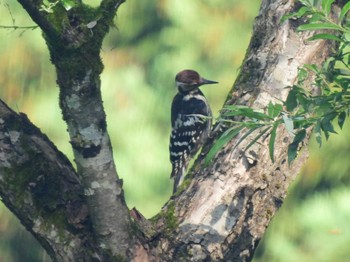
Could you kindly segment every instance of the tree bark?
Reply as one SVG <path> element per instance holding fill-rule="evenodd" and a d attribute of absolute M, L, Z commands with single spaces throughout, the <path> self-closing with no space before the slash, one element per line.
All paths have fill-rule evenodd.
<path fill-rule="evenodd" d="M 67 158 L 61 153 L 57 149 L 44 134 L 30 122 L 24 114 L 18 115 L 10 109 L 1 101 L 0 106 L 0 194 L 3 202 L 19 219 L 24 226 L 32 233 L 55 261 L 72 261 L 76 258 L 91 260 L 90 258 L 95 252 L 93 236 L 91 235 L 86 202 L 83 196 L 83 190 L 76 173 Z"/>
<path fill-rule="evenodd" d="M 103 38 L 107 33 L 117 10 L 124 0 L 103 0 L 98 8 L 93 9 L 83 5 L 81 1 L 74 1 L 72 9 L 66 10 L 57 2 L 50 13 L 38 9 L 44 4 L 42 1 L 18 0 L 27 11 L 31 18 L 41 27 L 50 52 L 51 60 L 55 66 L 57 75 L 57 80 L 60 90 L 60 96 L 59 100 L 64 119 L 67 124 L 76 164 L 78 175 L 82 183 L 89 211 L 89 215 L 98 246 L 105 251 L 103 256 L 125 256 L 131 243 L 129 213 L 125 203 L 121 180 L 119 180 L 113 158 L 112 149 L 107 129 L 106 118 L 101 97 L 100 84 L 100 75 L 103 69 L 103 65 L 100 56 Z"/>
<path fill-rule="evenodd" d="M 102 41 L 118 7 L 123 1 L 102 1 L 101 5 L 92 12 L 78 3 L 73 11 L 55 10 L 57 17 L 63 17 L 62 23 L 53 23 L 52 17 L 38 10 L 42 1 L 18 0 L 42 30 L 50 51 L 52 61 L 56 67 L 58 84 L 60 89 L 60 105 L 68 128 L 77 166 L 77 173 L 62 153 L 22 114 L 18 115 L 1 102 L 0 107 L 0 196 L 8 207 L 40 242 L 54 261 L 191 261 L 250 261 L 258 244 L 273 216 L 283 202 L 288 188 L 307 157 L 307 149 L 302 149 L 297 160 L 289 167 L 287 159 L 287 147 L 291 138 L 286 131 L 280 128 L 276 139 L 275 162 L 271 163 L 267 142 L 263 137 L 246 152 L 249 138 L 235 148 L 238 137 L 228 143 L 208 166 L 204 166 L 205 155 L 218 137 L 227 127 L 218 123 L 214 128 L 212 138 L 207 143 L 178 193 L 172 197 L 157 216 L 150 220 L 145 219 L 135 208 L 131 212 L 131 217 L 125 203 L 121 182 L 118 178 L 113 159 L 100 92 L 100 74 L 103 68 L 99 54 Z M 307 63 L 321 64 L 329 55 L 334 44 L 326 41 L 307 42 L 310 32 L 297 33 L 296 28 L 301 21 L 288 21 L 280 23 L 281 17 L 296 8 L 293 0 L 263 0 L 255 23 L 253 35 L 240 74 L 225 103 L 247 105 L 260 110 L 270 102 L 285 100 L 288 91 L 285 87 L 293 85 L 296 81 L 298 68 Z"/>

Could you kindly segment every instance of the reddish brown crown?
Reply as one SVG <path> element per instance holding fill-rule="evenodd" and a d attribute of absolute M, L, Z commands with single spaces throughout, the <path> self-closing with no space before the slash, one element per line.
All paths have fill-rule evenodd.
<path fill-rule="evenodd" d="M 180 72 L 176 75 L 175 81 L 184 83 L 189 84 L 198 84 L 201 82 L 201 78 L 199 74 L 195 71 L 193 70 L 189 70 L 187 69 Z"/>
<path fill-rule="evenodd" d="M 177 87 L 182 91 L 189 91 L 199 87 L 200 86 L 206 84 L 215 84 L 219 82 L 208 80 L 200 76 L 196 71 L 187 69 L 180 72 L 176 75 L 175 80 Z"/>

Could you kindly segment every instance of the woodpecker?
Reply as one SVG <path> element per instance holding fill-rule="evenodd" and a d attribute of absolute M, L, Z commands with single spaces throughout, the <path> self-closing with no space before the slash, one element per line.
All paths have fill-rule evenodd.
<path fill-rule="evenodd" d="M 187 166 L 190 160 L 197 152 L 208 136 L 211 128 L 211 110 L 207 100 L 204 95 L 198 88 L 202 85 L 219 83 L 215 81 L 208 80 L 202 77 L 194 70 L 184 70 L 176 74 L 175 81 L 178 92 L 172 101 L 171 112 L 171 122 L 172 128 L 171 132 L 169 149 L 170 151 L 170 160 L 172 164 L 172 169 L 171 178 L 174 178 L 174 182 L 173 193 L 175 193 L 178 187 L 183 181 Z"/>

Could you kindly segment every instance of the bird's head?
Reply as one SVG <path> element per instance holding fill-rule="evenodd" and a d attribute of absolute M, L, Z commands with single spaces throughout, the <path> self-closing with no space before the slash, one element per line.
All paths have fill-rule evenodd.
<path fill-rule="evenodd" d="M 179 91 L 184 92 L 189 92 L 193 90 L 198 88 L 199 86 L 207 84 L 215 84 L 219 82 L 208 80 L 200 76 L 196 71 L 187 69 L 180 72 L 176 75 L 175 79 L 176 85 Z"/>

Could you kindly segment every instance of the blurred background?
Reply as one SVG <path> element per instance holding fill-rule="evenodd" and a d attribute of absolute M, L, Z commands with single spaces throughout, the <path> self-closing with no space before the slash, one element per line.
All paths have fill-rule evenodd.
<path fill-rule="evenodd" d="M 171 168 L 168 153 L 168 144 L 170 129 L 170 104 L 175 93 L 174 76 L 180 70 L 190 68 L 198 71 L 206 78 L 219 81 L 219 85 L 202 87 L 212 107 L 215 117 L 235 79 L 250 39 L 254 17 L 258 15 L 259 0 L 195 0 L 189 1 L 155 0 L 141 1 L 129 0 L 120 7 L 116 20 L 117 27 L 113 28 L 104 43 L 102 53 L 105 69 L 102 75 L 102 90 L 110 135 L 112 140 L 118 173 L 123 178 L 127 202 L 130 208 L 136 206 L 147 218 L 155 215 L 171 195 L 172 182 L 169 178 Z M 309 161 L 293 185 L 284 204 L 270 226 L 256 253 L 254 262 L 277 261 L 315 261 L 319 262 L 338 261 L 350 261 L 350 192 L 348 188 L 350 183 L 349 138 L 349 123 L 346 123 L 344 130 L 333 136 L 320 148 L 312 141 Z M 0 35 L 0 98 L 18 112 L 23 112 L 72 160 L 72 154 L 65 124 L 62 120 L 58 102 L 58 89 L 55 82 L 55 71 L 50 62 L 48 52 L 39 30 L 6 29 L 1 28 Z M 48 256 L 0 201 L 0 262 L 19 262 L 50 261 Z M 16 1 L 0 0 L 0 25 L 30 26 L 34 24 Z M 96 1 L 84 1 L 96 6 Z"/>

